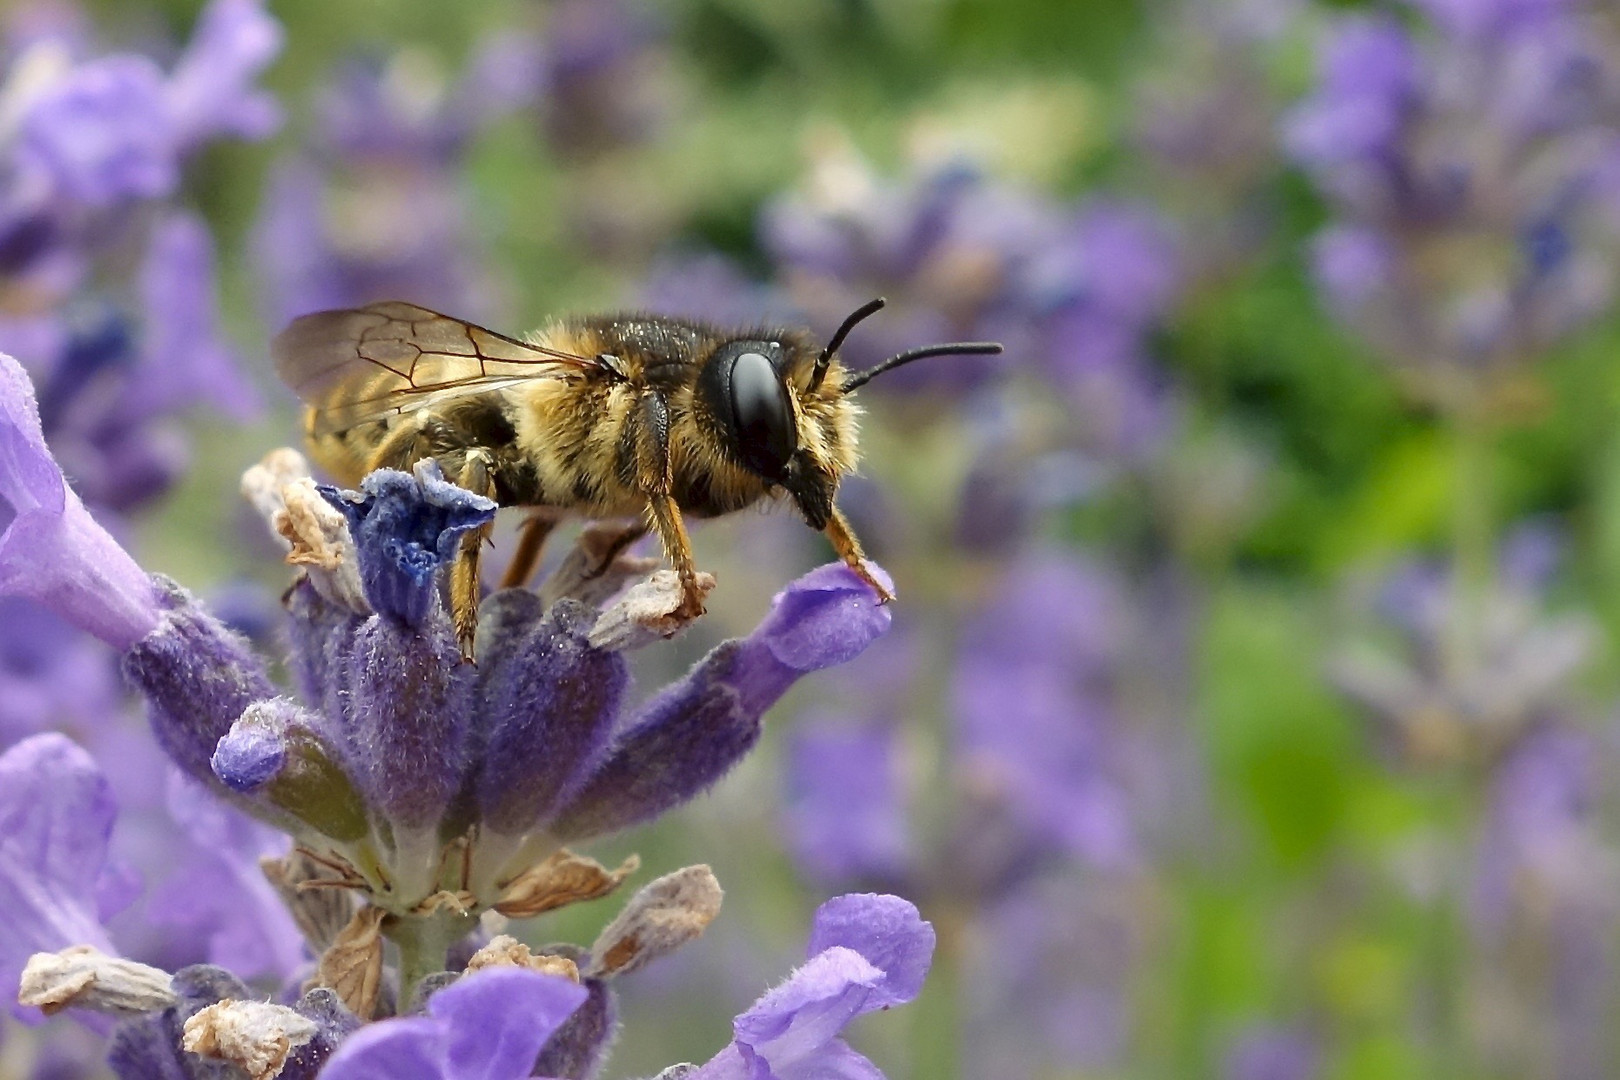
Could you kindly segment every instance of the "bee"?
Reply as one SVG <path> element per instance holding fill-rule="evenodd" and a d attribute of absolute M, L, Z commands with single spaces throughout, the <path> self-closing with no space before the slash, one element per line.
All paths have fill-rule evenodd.
<path fill-rule="evenodd" d="M 852 312 L 822 346 L 806 330 L 783 327 L 728 329 L 693 320 L 638 313 L 562 318 L 522 341 L 413 304 L 393 301 L 300 316 L 276 337 L 271 348 L 279 374 L 306 404 L 305 437 L 312 456 L 341 483 L 352 486 L 375 468 L 407 469 L 430 457 L 458 484 L 506 506 L 534 508 L 503 584 L 522 584 L 532 573 L 547 532 L 563 517 L 635 518 L 657 533 L 682 585 L 681 618 L 700 616 L 704 605 L 684 519 L 723 516 L 772 497 L 792 502 L 809 526 L 824 533 L 839 556 L 886 601 L 893 598 L 865 567 L 861 545 L 834 501 L 841 477 L 857 465 L 857 414 L 851 394 L 879 374 L 932 355 L 1000 353 L 996 342 L 959 342 L 910 350 L 859 373 L 846 372 L 836 352 L 856 325 L 885 305 L 880 297 Z M 449 605 L 463 653 L 471 655 L 480 589 L 480 553 L 489 533 L 487 526 L 467 536 L 451 572 Z"/>

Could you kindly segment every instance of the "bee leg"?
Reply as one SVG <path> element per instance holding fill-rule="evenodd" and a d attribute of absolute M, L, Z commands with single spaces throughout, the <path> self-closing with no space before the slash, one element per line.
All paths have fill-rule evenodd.
<path fill-rule="evenodd" d="M 842 513 L 835 507 L 832 511 L 824 532 L 836 552 L 853 571 L 877 593 L 881 605 L 895 600 L 894 594 L 871 573 L 866 564 L 864 553 L 859 542 Z"/>
<path fill-rule="evenodd" d="M 527 585 L 534 573 L 549 534 L 559 522 L 559 517 L 553 513 L 542 510 L 534 513 L 522 524 L 518 545 L 500 583 L 500 588 L 521 587 Z"/>
<path fill-rule="evenodd" d="M 683 591 L 682 605 L 675 614 L 682 619 L 694 619 L 704 613 L 703 592 L 699 588 L 689 540 L 679 508 L 672 495 L 672 472 L 669 451 L 670 420 L 667 403 L 657 392 L 649 389 L 641 393 L 637 408 L 628 416 L 628 435 L 633 441 L 633 458 L 636 484 L 647 499 L 649 518 L 679 576 Z"/>
<path fill-rule="evenodd" d="M 473 661 L 479 601 L 481 597 L 481 552 L 492 531 L 492 523 L 488 523 L 464 535 L 456 562 L 451 566 L 450 587 L 450 604 L 453 624 L 464 661 Z M 493 460 L 485 450 L 475 448 L 468 451 L 456 482 L 459 486 L 494 500 L 496 489 L 492 470 Z"/>

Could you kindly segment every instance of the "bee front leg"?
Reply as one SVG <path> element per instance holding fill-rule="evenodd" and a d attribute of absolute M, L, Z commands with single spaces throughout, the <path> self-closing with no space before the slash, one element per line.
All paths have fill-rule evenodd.
<path fill-rule="evenodd" d="M 895 600 L 894 594 L 870 572 L 865 561 L 864 553 L 859 542 L 842 513 L 835 507 L 832 511 L 824 532 L 836 552 L 853 571 L 876 592 L 881 605 Z"/>
<path fill-rule="evenodd" d="M 628 435 L 633 441 L 634 481 L 647 500 L 648 516 L 679 576 L 683 593 L 682 605 L 674 614 L 681 619 L 693 619 L 705 613 L 704 594 L 699 587 L 689 539 L 679 507 L 672 495 L 673 482 L 669 448 L 670 423 L 667 404 L 657 392 L 649 389 L 641 392 L 636 409 L 630 414 Z"/>
<path fill-rule="evenodd" d="M 671 496 L 664 495 L 649 495 L 649 516 L 678 575 L 682 586 L 683 598 L 682 604 L 673 614 L 680 620 L 691 620 L 705 614 L 704 595 L 697 582 L 697 571 L 691 552 L 690 543 L 679 508 Z"/>
<path fill-rule="evenodd" d="M 462 539 L 459 554 L 451 569 L 450 594 L 452 620 L 463 660 L 469 662 L 473 661 L 479 602 L 481 598 L 481 551 L 492 531 L 492 522 L 470 531 Z M 463 466 L 456 481 L 459 486 L 494 500 L 496 493 L 492 456 L 482 449 L 471 449 L 466 454 Z"/>

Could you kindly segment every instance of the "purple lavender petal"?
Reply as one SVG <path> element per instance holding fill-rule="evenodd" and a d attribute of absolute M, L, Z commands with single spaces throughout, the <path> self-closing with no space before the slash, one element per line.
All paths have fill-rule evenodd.
<path fill-rule="evenodd" d="M 847 1050 L 838 1035 L 860 1011 L 860 1005 L 884 973 L 850 949 L 836 948 L 822 952 L 796 971 L 782 984 L 766 994 L 734 1022 L 734 1042 L 693 1073 L 690 1080 L 748 1080 L 763 1076 L 787 1080 L 839 1074 L 820 1071 L 830 1062 L 845 1057 Z"/>
<path fill-rule="evenodd" d="M 8 509 L 12 517 L 0 539 L 0 594 L 32 597 L 63 618 L 117 648 L 126 648 L 152 631 L 158 622 L 157 596 L 149 579 L 109 534 L 94 521 L 67 484 L 45 445 L 29 379 L 17 361 L 0 353 L 0 515 Z"/>
<path fill-rule="evenodd" d="M 564 600 L 553 607 L 544 621 L 527 635 L 519 649 L 500 665 L 496 684 L 483 686 L 484 704 L 478 711 L 489 725 L 476 792 L 485 825 L 496 832 L 517 835 L 529 831 L 546 812 L 571 796 L 602 758 L 629 678 L 623 655 L 593 648 L 587 639 L 596 613 L 578 604 Z"/>
<path fill-rule="evenodd" d="M 164 112 L 162 72 L 146 57 L 126 54 L 106 57 L 79 65 L 35 99 L 21 121 L 15 153 L 19 169 L 46 178 L 63 197 L 100 209 L 128 199 L 163 197 L 173 192 L 179 179 L 174 132 Z"/>
<path fill-rule="evenodd" d="M 215 775 L 234 792 L 256 795 L 253 801 L 270 812 L 260 815 L 275 821 L 286 815 L 339 842 L 353 842 L 365 836 L 369 828 L 365 805 L 354 784 L 339 764 L 339 750 L 329 744 L 321 717 L 283 698 L 250 705 L 217 746 L 211 762 Z"/>
<path fill-rule="evenodd" d="M 922 920 L 916 906 L 901 898 L 882 894 L 847 894 L 825 902 L 816 913 L 806 953 L 811 958 L 830 948 L 840 947 L 854 950 L 883 972 L 883 979 L 873 987 L 872 995 L 861 1005 L 863 1012 L 911 1002 L 920 992 L 931 963 L 936 936 L 931 924 Z"/>
<path fill-rule="evenodd" d="M 772 599 L 772 609 L 743 643 L 747 654 L 735 684 L 747 705 L 762 712 L 803 674 L 844 663 L 860 654 L 889 628 L 892 616 L 888 606 L 878 603 L 872 589 L 845 564 L 835 563 L 822 566 L 796 580 Z M 892 590 L 892 581 L 881 568 L 869 563 L 879 581 Z"/>
<path fill-rule="evenodd" d="M 821 1076 L 881 1077 L 872 1065 L 841 1042 L 840 1032 L 857 1015 L 915 999 L 932 957 L 934 934 L 932 926 L 919 918 L 915 906 L 894 896 L 850 895 L 831 900 L 818 911 L 808 950 L 811 959 L 734 1021 L 735 1042 L 691 1075 L 691 1080 L 758 1080 L 761 1076 L 783 1080 L 810 1080 Z"/>
<path fill-rule="evenodd" d="M 587 998 L 587 989 L 564 979 L 517 968 L 491 968 L 466 976 L 431 997 L 427 1016 L 387 1020 L 369 1025 L 347 1039 L 320 1074 L 322 1080 L 393 1080 L 403 1077 L 423 1080 L 516 1079 L 529 1076 L 543 1045 Z"/>
<path fill-rule="evenodd" d="M 187 774 L 211 787 L 220 784 L 210 765 L 215 749 L 249 704 L 276 696 L 261 659 L 254 654 L 246 640 L 228 630 L 178 586 L 168 583 L 170 592 L 162 598 L 166 609 L 157 628 L 127 650 L 122 661 L 125 675 L 147 698 L 151 724 L 161 747 Z"/>
<path fill-rule="evenodd" d="M 417 1080 L 461 1080 L 443 1069 L 440 1025 L 426 1017 L 405 1017 L 389 1019 L 365 1025 L 344 1040 L 319 1074 L 321 1080 L 396 1080 L 407 1077 Z"/>
<path fill-rule="evenodd" d="M 618 829 L 655 816 L 696 796 L 721 778 L 757 741 L 762 713 L 803 674 L 850 660 L 889 628 L 890 615 L 867 584 L 841 563 L 813 570 L 774 597 L 771 611 L 748 638 L 721 644 L 684 678 L 648 701 L 625 727 L 609 757 L 572 800 L 561 809 L 551 827 L 559 837 L 574 840 Z"/>
<path fill-rule="evenodd" d="M 268 136 L 280 126 L 281 112 L 271 94 L 253 88 L 252 83 L 280 51 L 284 37 L 281 27 L 265 10 L 260 0 L 214 0 L 199 14 L 190 43 L 173 70 L 165 91 L 165 102 L 177 145 L 187 151 L 216 136 L 229 135 L 257 141 Z"/>
<path fill-rule="evenodd" d="M 115 952 L 100 922 L 95 886 L 103 869 L 116 810 L 105 778 L 86 752 L 62 735 L 50 733 L 30 737 L 0 755 L 0 903 L 8 915 L 0 923 L 0 986 L 15 988 L 26 960 L 35 951 L 52 951 L 76 944 L 90 944 L 110 954 Z M 38 1019 L 38 1011 L 13 1004 L 12 1013 L 22 1019 Z M 7 992 L 8 1000 L 15 1002 L 15 989 Z"/>
<path fill-rule="evenodd" d="M 446 481 L 432 459 L 418 465 L 415 476 L 387 468 L 374 472 L 363 479 L 360 492 L 344 492 L 322 486 L 320 493 L 348 518 L 359 558 L 362 584 L 369 602 L 378 613 L 413 627 L 422 625 L 433 611 L 443 611 L 438 592 L 438 571 L 459 554 L 462 534 L 494 519 L 496 503 Z"/>

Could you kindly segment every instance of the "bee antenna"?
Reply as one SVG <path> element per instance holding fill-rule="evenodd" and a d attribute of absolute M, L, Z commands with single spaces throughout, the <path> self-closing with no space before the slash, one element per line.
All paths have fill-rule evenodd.
<path fill-rule="evenodd" d="M 848 315 L 829 340 L 817 359 L 809 388 L 811 392 L 817 389 L 824 379 L 832 357 L 856 325 L 882 308 L 886 305 L 886 298 L 877 297 L 858 308 Z"/>
<path fill-rule="evenodd" d="M 874 367 L 854 375 L 844 381 L 840 392 L 847 394 L 857 389 L 881 374 L 920 359 L 944 355 L 996 355 L 1003 352 L 1003 344 L 996 342 L 959 342 L 922 347 L 899 354 Z"/>

